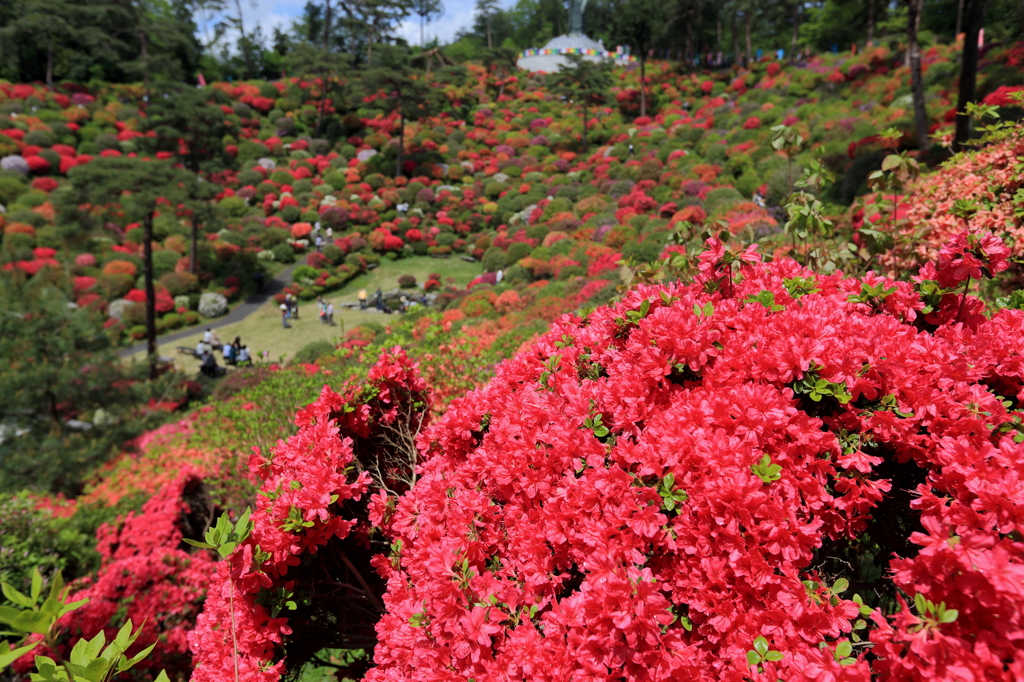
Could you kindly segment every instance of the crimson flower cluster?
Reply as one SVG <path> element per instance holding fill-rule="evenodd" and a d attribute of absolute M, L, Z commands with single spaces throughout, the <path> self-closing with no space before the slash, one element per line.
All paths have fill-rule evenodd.
<path fill-rule="evenodd" d="M 952 321 L 931 331 L 914 324 L 924 305 L 913 285 L 870 276 L 863 281 L 815 274 L 787 259 L 764 265 L 745 252 L 734 274 L 719 247 L 701 262 L 704 283 L 638 287 L 613 307 L 561 318 L 536 345 L 500 366 L 491 384 L 460 399 L 418 439 L 424 461 L 415 487 L 396 501 L 374 496 L 370 512 L 392 540 L 393 553 L 376 561 L 388 583 L 371 680 L 840 680 L 1024 679 L 1024 451 L 1020 407 L 1024 392 L 1024 312 L 1004 309 L 973 327 Z M 851 558 L 863 569 L 870 567 L 869 547 L 889 548 L 876 559 L 879 577 L 843 573 Z M 892 597 L 881 605 L 874 590 L 855 593 L 865 584 L 878 585 Z"/>
<path fill-rule="evenodd" d="M 262 482 L 249 536 L 218 569 L 211 582 L 205 608 L 188 640 L 194 656 L 193 682 L 276 681 L 285 670 L 284 650 L 295 625 L 288 616 L 303 598 L 327 599 L 323 594 L 309 595 L 308 575 L 300 569 L 330 551 L 332 540 L 354 537 L 364 546 L 369 525 L 345 504 L 361 500 L 371 484 L 370 471 L 382 473 L 384 483 L 394 486 L 401 475 L 390 460 L 384 461 L 385 442 L 377 436 L 414 415 L 418 426 L 427 420 L 430 397 L 414 363 L 398 348 L 383 353 L 367 374 L 365 381 L 338 392 L 325 385 L 319 398 L 296 415 L 297 434 L 265 454 L 255 449 L 249 463 L 251 472 Z M 379 606 L 379 600 L 349 556 L 342 557 L 353 573 L 352 582 L 363 582 L 362 600 Z M 364 571 L 374 579 L 367 554 Z M 372 636 L 372 626 L 379 612 L 365 625 Z"/>
<path fill-rule="evenodd" d="M 202 510 L 192 508 L 186 500 L 194 498 L 208 472 L 187 463 L 144 504 L 139 514 L 130 513 L 116 523 L 102 525 L 97 532 L 97 547 L 103 564 L 95 578 L 87 578 L 79 591 L 72 595 L 72 600 L 89 599 L 84 607 L 65 616 L 60 624 L 68 634 L 65 658 L 70 654 L 71 645 L 82 637 L 91 638 L 102 630 L 110 642 L 127 617 L 143 630 L 131 654 L 156 642 L 156 649 L 135 668 L 153 675 L 164 669 L 174 678 L 186 676 L 191 668 L 187 638 L 202 607 L 214 562 L 207 553 L 191 553 L 183 542 L 182 521 L 194 513 L 201 516 Z"/>

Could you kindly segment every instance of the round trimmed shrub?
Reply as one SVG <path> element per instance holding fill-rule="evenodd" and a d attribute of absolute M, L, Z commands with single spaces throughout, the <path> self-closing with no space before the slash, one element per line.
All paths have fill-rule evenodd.
<path fill-rule="evenodd" d="M 482 260 L 483 268 L 485 272 L 495 272 L 506 267 L 507 263 L 507 257 L 506 252 L 499 248 L 492 246 L 484 253 Z"/>
<path fill-rule="evenodd" d="M 125 321 L 125 311 L 135 303 L 126 299 L 118 299 L 111 302 L 108 306 L 107 312 L 109 317 L 119 321 Z"/>
<path fill-rule="evenodd" d="M 194 275 L 190 273 L 182 273 L 172 272 L 159 277 L 159 283 L 168 290 L 171 295 L 176 297 L 188 294 L 198 290 L 199 285 L 198 278 Z"/>
<path fill-rule="evenodd" d="M 227 299 L 224 295 L 213 292 L 207 292 L 200 295 L 198 310 L 199 314 L 207 318 L 212 318 L 224 315 L 228 309 L 228 303 Z"/>
<path fill-rule="evenodd" d="M 415 288 L 417 284 L 415 276 L 410 274 L 406 274 L 399 276 L 398 281 L 399 287 L 404 289 Z"/>
<path fill-rule="evenodd" d="M 269 250 L 273 253 L 275 261 L 286 264 L 294 263 L 296 259 L 294 249 L 290 244 L 284 243 L 280 243 Z"/>

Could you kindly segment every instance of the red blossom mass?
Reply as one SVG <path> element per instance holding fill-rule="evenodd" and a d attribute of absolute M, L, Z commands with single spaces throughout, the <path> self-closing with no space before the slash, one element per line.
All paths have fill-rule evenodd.
<path fill-rule="evenodd" d="M 490 385 L 453 402 L 447 414 L 419 437 L 424 458 L 419 483 L 390 510 L 379 496 L 371 504 L 397 550 L 376 562 L 389 583 L 371 680 L 745 680 L 963 679 L 1010 680 L 1024 677 L 1024 590 L 1023 446 L 1015 440 L 1024 390 L 1024 312 L 1005 309 L 972 329 L 954 322 L 931 332 L 918 327 L 919 295 L 905 283 L 878 309 L 856 299 L 861 281 L 815 275 L 789 260 L 761 265 L 745 252 L 730 284 L 710 296 L 701 285 L 640 286 L 615 307 L 563 318 L 532 348 L 502 365 Z M 955 620 L 899 607 L 892 620 L 875 610 L 869 636 L 859 623 L 861 608 L 833 578 L 839 549 L 870 541 L 890 550 L 878 559 L 893 570 L 889 586 L 957 611 Z M 840 663 L 836 647 L 859 631 L 874 644 Z M 745 657 L 760 636 L 781 656 L 752 668 Z M 705 277 L 719 280 L 726 252 L 719 246 L 704 258 Z M 898 514 L 915 519 L 901 544 L 884 541 Z"/>

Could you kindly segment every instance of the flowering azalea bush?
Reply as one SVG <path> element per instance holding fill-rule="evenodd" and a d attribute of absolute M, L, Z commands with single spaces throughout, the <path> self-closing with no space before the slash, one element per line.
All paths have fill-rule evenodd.
<path fill-rule="evenodd" d="M 564 317 L 534 346 L 500 367 L 493 382 L 459 400 L 418 439 L 425 460 L 417 486 L 396 501 L 374 498 L 372 510 L 392 540 L 392 552 L 375 563 L 389 583 L 371 680 L 440 679 L 780 679 L 953 679 L 1018 679 L 1024 672 L 1024 656 L 1016 643 L 1024 617 L 1024 601 L 1016 583 L 1022 569 L 1024 509 L 1014 493 L 1023 453 L 1020 402 L 1024 396 L 1024 312 L 1006 309 L 972 327 L 953 320 L 937 325 L 926 323 L 921 287 L 871 276 L 861 280 L 819 276 L 787 260 L 762 265 L 749 251 L 740 258 L 712 244 L 693 285 L 640 286 L 612 307 Z"/>
<path fill-rule="evenodd" d="M 892 273 L 915 269 L 932 260 L 950 239 L 965 230 L 992 231 L 1010 246 L 1010 254 L 1017 259 L 1024 255 L 1024 233 L 1019 223 L 1021 180 L 1016 170 L 1017 158 L 1024 150 L 1024 141 L 1016 132 L 983 148 L 957 157 L 946 164 L 941 171 L 922 178 L 906 201 L 908 205 L 898 221 L 882 222 L 876 227 L 892 239 L 894 246 L 879 256 L 883 266 Z M 1019 266 L 1014 266 L 1009 273 L 1016 282 L 1021 274 Z"/>
<path fill-rule="evenodd" d="M 323 648 L 373 647 L 373 626 L 380 614 L 382 586 L 371 568 L 365 504 L 358 504 L 372 484 L 382 490 L 405 491 L 414 480 L 415 436 L 428 420 L 429 393 L 414 364 L 398 349 L 382 355 L 362 383 L 338 393 L 325 386 L 318 400 L 297 413 L 298 433 L 265 454 L 255 449 L 249 468 L 262 482 L 256 508 L 251 517 L 252 533 L 216 570 L 203 612 L 189 638 L 195 664 L 194 681 L 277 680 L 288 664 L 299 667 Z M 325 618 L 337 627 L 324 628 Z"/>

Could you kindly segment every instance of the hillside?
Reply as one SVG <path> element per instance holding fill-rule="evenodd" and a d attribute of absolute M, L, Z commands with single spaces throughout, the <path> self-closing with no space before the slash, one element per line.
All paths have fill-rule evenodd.
<path fill-rule="evenodd" d="M 341 104 L 313 78 L 212 84 L 189 95 L 203 122 L 191 128 L 138 85 L 97 85 L 68 92 L 0 81 L 0 225 L 3 229 L 3 386 L 24 405 L 44 405 L 40 418 L 5 411 L 1 533 L 18 552 L 0 553 L 0 578 L 29 593 L 33 566 L 75 580 L 69 598 L 90 600 L 61 620 L 12 670 L 25 676 L 42 650 L 67 655 L 76 638 L 115 633 L 127 617 L 142 631 L 131 652 L 158 643 L 131 675 L 206 681 L 494 679 L 1021 679 L 1024 657 L 1016 644 L 1024 622 L 1024 512 L 1017 481 L 1023 473 L 1024 323 L 1020 99 L 1020 46 L 994 48 L 981 63 L 980 93 L 1001 117 L 978 115 L 977 147 L 952 155 L 957 47 L 938 45 L 922 54 L 932 148 L 917 150 L 908 69 L 887 47 L 692 73 L 662 60 L 646 64 L 648 116 L 639 116 L 639 69 L 616 69 L 586 116 L 554 78 L 492 71 L 478 64 L 408 77 L 422 104 L 399 102 L 390 87 L 371 87 L 333 143 L 315 131 Z M 160 333 L 213 321 L 280 271 L 296 263 L 291 283 L 248 321 L 224 328 L 269 354 L 216 380 L 120 363 L 116 350 L 144 338 L 147 300 Z M 311 321 L 317 296 L 340 304 L 376 287 L 430 301 L 404 313 L 346 310 L 336 330 Z M 277 306 L 292 294 L 304 304 L 294 340 L 283 337 Z M 190 179 L 178 173 L 215 138 L 225 156 Z M 152 248 L 154 291 L 146 295 L 145 248 Z M 147 185 L 145 168 L 169 172 L 164 187 Z"/>

